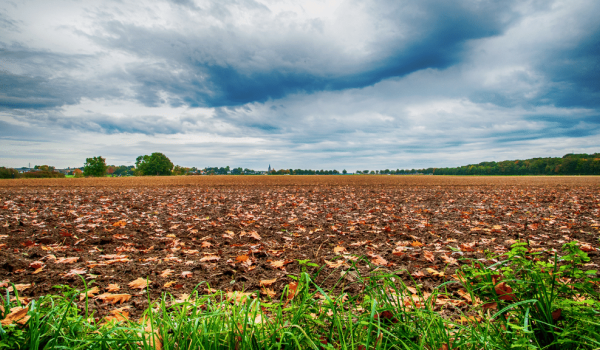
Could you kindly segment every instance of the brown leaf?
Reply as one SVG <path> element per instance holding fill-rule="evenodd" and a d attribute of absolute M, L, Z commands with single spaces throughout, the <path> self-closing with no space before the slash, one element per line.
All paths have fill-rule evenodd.
<path fill-rule="evenodd" d="M 562 309 L 558 309 L 554 311 L 551 313 L 553 321 L 558 321 L 560 319 L 562 311 Z"/>
<path fill-rule="evenodd" d="M 175 282 L 177 281 L 168 281 L 170 282 L 166 282 L 163 286 L 163 288 L 168 288 L 177 283 Z"/>
<path fill-rule="evenodd" d="M 424 259 L 430 262 L 434 262 L 435 258 L 433 252 L 428 251 L 424 251 L 423 254 Z"/>
<path fill-rule="evenodd" d="M 22 291 L 26 289 L 30 288 L 34 285 L 31 283 L 27 284 L 15 284 L 14 287 L 15 287 L 17 291 Z M 11 292 L 13 292 L 13 287 L 12 285 L 8 287 L 8 291 Z"/>
<path fill-rule="evenodd" d="M 220 257 L 216 255 L 210 254 L 205 256 L 198 261 L 202 262 L 212 262 L 220 260 Z"/>
<path fill-rule="evenodd" d="M 386 260 L 382 257 L 380 255 L 370 254 L 369 256 L 373 259 L 369 260 L 375 265 L 380 266 L 384 266 L 388 264 L 388 261 Z"/>
<path fill-rule="evenodd" d="M 411 244 L 411 246 L 416 247 L 422 247 L 424 244 L 418 241 L 413 241 Z"/>
<path fill-rule="evenodd" d="M 125 222 L 127 221 L 120 221 L 116 222 L 112 225 L 115 227 L 125 227 L 127 223 Z"/>
<path fill-rule="evenodd" d="M 270 286 L 276 282 L 277 278 L 273 278 L 275 279 L 265 280 L 261 280 L 260 282 L 260 286 L 266 287 L 264 286 Z"/>
<path fill-rule="evenodd" d="M 93 297 L 95 293 L 96 294 L 100 292 L 100 289 L 96 286 L 95 286 L 87 291 L 87 293 L 81 293 L 80 294 L 80 301 L 84 300 L 87 294 L 87 297 Z"/>
<path fill-rule="evenodd" d="M 339 254 L 338 255 L 346 252 L 346 248 L 341 246 L 336 246 L 333 250 L 335 254 Z"/>
<path fill-rule="evenodd" d="M 108 293 L 109 292 L 115 292 L 119 290 L 120 290 L 120 286 L 117 284 L 109 284 L 107 288 L 106 287 Z"/>
<path fill-rule="evenodd" d="M 205 241 L 203 243 L 202 241 L 201 247 L 204 248 L 209 248 L 213 246 L 213 244 L 209 243 L 211 242 Z"/>
<path fill-rule="evenodd" d="M 133 281 L 128 284 L 130 288 L 141 289 L 143 289 L 147 287 L 148 283 L 150 283 L 152 282 L 143 278 L 139 278 Z"/>
<path fill-rule="evenodd" d="M 284 267 L 285 261 L 286 260 L 279 260 L 277 261 L 273 261 L 269 264 L 274 268 L 278 268 L 282 269 Z"/>
<path fill-rule="evenodd" d="M 338 268 L 342 266 L 348 266 L 345 262 L 344 260 L 340 259 L 333 262 L 332 262 L 325 260 L 324 261 L 329 268 L 334 268 L 332 269 Z"/>
<path fill-rule="evenodd" d="M 427 268 L 426 271 L 435 277 L 443 277 L 445 273 L 437 271 L 435 269 L 431 268 Z"/>
<path fill-rule="evenodd" d="M 170 269 L 165 269 L 164 272 L 163 270 L 159 276 L 165 278 L 172 274 L 175 271 Z"/>
<path fill-rule="evenodd" d="M 249 257 L 246 255 L 241 255 L 236 257 L 236 262 L 238 263 L 242 263 L 248 261 Z"/>
<path fill-rule="evenodd" d="M 116 304 L 118 302 L 122 304 L 124 302 L 129 301 L 132 296 L 129 294 L 117 294 L 105 293 L 99 295 L 95 297 L 95 299 L 99 299 L 103 301 L 103 302 L 107 302 L 112 304 Z"/>
<path fill-rule="evenodd" d="M 264 288 L 261 289 L 261 294 L 264 295 L 265 295 L 271 298 L 275 297 L 276 293 L 275 291 L 269 288 L 262 287 Z"/>
<path fill-rule="evenodd" d="M 30 262 L 29 267 L 36 270 L 44 267 L 46 265 L 43 262 L 39 261 L 35 261 L 31 263 Z"/>
<path fill-rule="evenodd" d="M 77 262 L 79 259 L 79 257 L 74 257 L 66 258 L 68 257 L 65 257 L 61 258 L 57 258 L 54 262 L 58 264 L 60 263 L 69 264 Z"/>
<path fill-rule="evenodd" d="M 515 299 L 515 295 L 512 293 L 513 291 L 511 287 L 507 284 L 505 282 L 501 282 L 495 286 L 495 290 L 498 295 L 500 300 L 502 300 L 511 301 Z"/>
<path fill-rule="evenodd" d="M 183 271 L 182 273 L 182 277 L 185 278 L 191 278 L 193 274 L 192 273 L 191 271 Z"/>
<path fill-rule="evenodd" d="M 21 324 L 25 324 L 28 320 L 31 317 L 27 315 L 28 311 L 28 307 L 13 307 L 15 308 L 11 308 L 11 312 L 0 322 L 2 326 L 7 326 L 13 323 L 14 322 Z"/>
<path fill-rule="evenodd" d="M 456 259 L 447 256 L 443 254 L 439 256 L 446 264 L 453 265 L 458 265 L 458 261 Z"/>

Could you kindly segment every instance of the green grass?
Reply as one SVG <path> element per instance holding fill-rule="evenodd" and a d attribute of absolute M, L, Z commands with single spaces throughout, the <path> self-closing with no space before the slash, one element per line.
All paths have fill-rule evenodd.
<path fill-rule="evenodd" d="M 398 277 L 397 272 L 374 267 L 368 275 L 360 275 L 357 270 L 350 269 L 346 277 L 340 277 L 339 271 L 326 276 L 321 268 L 308 271 L 315 265 L 301 260 L 303 272 L 297 277 L 297 289 L 292 300 L 287 287 L 280 300 L 267 300 L 257 292 L 253 294 L 198 293 L 209 286 L 199 285 L 187 300 L 178 300 L 174 295 L 166 294 L 150 303 L 141 320 L 116 322 L 97 319 L 89 308 L 79 309 L 74 302 L 80 291 L 63 286 L 61 295 L 44 296 L 30 304 L 27 325 L 11 324 L 0 329 L 0 349 L 151 349 L 155 348 L 170 349 L 470 349 L 600 349 L 600 305 L 594 271 L 585 273 L 582 267 L 590 259 L 574 244 L 565 244 L 563 253 L 545 261 L 540 253 L 532 253 L 524 243 L 517 243 L 501 262 L 487 266 L 476 260 L 467 262 L 458 274 L 461 279 L 441 284 L 430 293 L 423 292 L 415 280 L 408 287 Z M 447 300 L 457 300 L 458 287 L 476 303 L 453 306 Z M 4 302 L 5 316 L 9 309 L 20 305 L 18 295 L 7 294 Z M 316 278 L 336 278 L 335 286 L 326 291 L 315 283 Z M 344 293 L 347 288 L 355 288 L 352 295 Z"/>

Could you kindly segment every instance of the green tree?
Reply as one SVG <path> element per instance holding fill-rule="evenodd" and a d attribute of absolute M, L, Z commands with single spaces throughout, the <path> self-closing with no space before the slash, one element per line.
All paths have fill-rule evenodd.
<path fill-rule="evenodd" d="M 170 175 L 172 170 L 174 166 L 172 162 L 163 154 L 158 152 L 154 152 L 150 156 L 146 155 L 137 157 L 136 162 L 136 167 L 138 171 L 142 175 Z"/>
<path fill-rule="evenodd" d="M 84 176 L 93 176 L 100 177 L 105 175 L 107 168 L 105 161 L 105 159 L 100 156 L 91 158 L 86 158 L 86 162 L 84 165 Z"/>

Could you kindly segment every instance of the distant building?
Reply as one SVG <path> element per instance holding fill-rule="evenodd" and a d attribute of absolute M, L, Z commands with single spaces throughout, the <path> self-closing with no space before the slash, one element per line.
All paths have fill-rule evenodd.
<path fill-rule="evenodd" d="M 268 172 L 269 174 L 271 171 L 271 167 L 269 163 Z"/>

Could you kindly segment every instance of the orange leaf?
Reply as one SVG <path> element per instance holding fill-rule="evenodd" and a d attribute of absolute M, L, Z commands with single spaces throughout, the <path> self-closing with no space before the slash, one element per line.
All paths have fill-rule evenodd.
<path fill-rule="evenodd" d="M 164 288 L 168 288 L 177 283 L 175 282 L 177 281 L 168 281 L 170 282 L 166 282 L 163 286 Z"/>
<path fill-rule="evenodd" d="M 277 278 L 273 278 L 275 279 L 267 280 L 261 280 L 260 282 L 260 286 L 269 286 L 276 282 Z"/>
<path fill-rule="evenodd" d="M 241 263 L 245 262 L 250 258 L 246 255 L 241 255 L 236 257 L 236 261 L 237 263 Z"/>
<path fill-rule="evenodd" d="M 428 251 L 424 251 L 423 256 L 425 259 L 426 260 L 430 262 L 434 262 L 435 258 L 434 254 L 432 252 Z"/>
<path fill-rule="evenodd" d="M 20 324 L 25 324 L 31 316 L 27 316 L 28 311 L 28 307 L 13 307 L 15 308 L 11 308 L 11 312 L 0 322 L 3 326 L 7 326 L 13 323 L 14 322 L 16 322 Z"/>
<path fill-rule="evenodd" d="M 275 297 L 276 293 L 275 291 L 269 288 L 265 288 L 263 287 L 261 291 L 261 294 L 266 295 L 271 298 Z"/>
<path fill-rule="evenodd" d="M 164 278 L 169 276 L 170 275 L 175 271 L 170 269 L 169 269 L 165 269 L 167 270 L 162 271 L 160 275 L 159 276 Z"/>
<path fill-rule="evenodd" d="M 107 291 L 113 293 L 111 292 L 115 292 L 119 290 L 120 288 L 121 287 L 117 284 L 109 284 L 107 288 Z"/>
<path fill-rule="evenodd" d="M 182 273 L 182 277 L 185 278 L 191 278 L 193 274 L 192 273 L 191 271 L 183 271 Z"/>
<path fill-rule="evenodd" d="M 127 301 L 131 298 L 131 294 L 117 294 L 105 293 L 99 295 L 95 297 L 95 299 L 99 299 L 105 302 L 112 303 L 110 304 L 115 304 L 118 302 L 122 304 L 122 303 Z"/>
<path fill-rule="evenodd" d="M 411 244 L 411 246 L 416 247 L 422 247 L 424 244 L 418 241 L 413 241 Z"/>
<path fill-rule="evenodd" d="M 139 278 L 133 281 L 128 284 L 130 288 L 141 289 L 143 289 L 147 287 L 148 283 L 151 283 L 152 281 L 147 280 L 143 278 Z"/>

